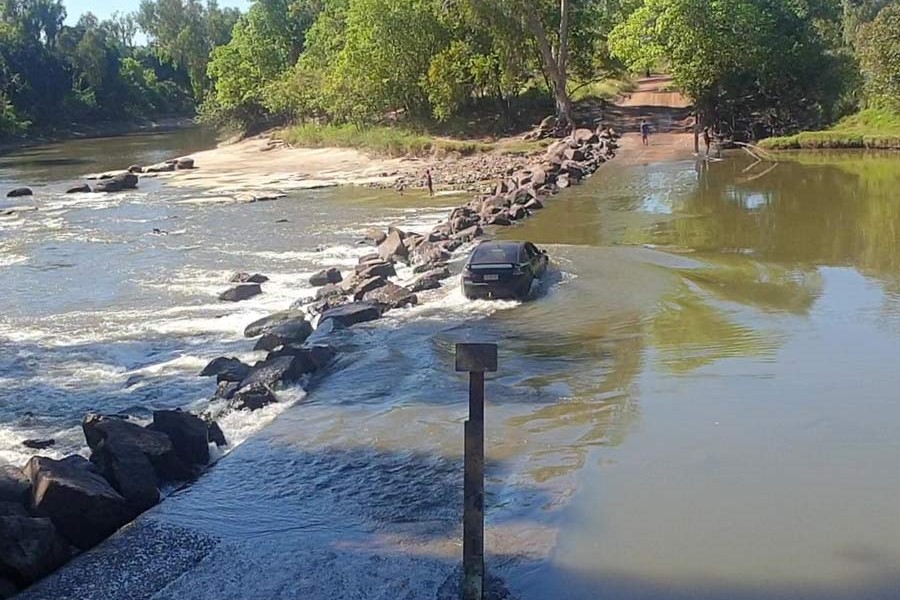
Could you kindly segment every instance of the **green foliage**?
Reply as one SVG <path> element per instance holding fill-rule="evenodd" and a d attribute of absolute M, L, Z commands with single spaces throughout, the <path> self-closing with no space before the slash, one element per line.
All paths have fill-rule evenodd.
<path fill-rule="evenodd" d="M 136 19 L 140 27 L 150 39 L 152 46 L 160 59 L 171 63 L 186 74 L 196 100 L 201 101 L 209 90 L 210 84 L 207 73 L 207 66 L 214 47 L 228 43 L 240 13 L 234 8 L 219 9 L 216 0 L 208 0 L 204 6 L 199 0 L 142 0 Z"/>
<path fill-rule="evenodd" d="M 895 2 L 882 9 L 872 21 L 862 27 L 862 34 L 858 43 L 861 67 L 863 71 L 865 84 L 865 97 L 871 106 L 888 108 L 900 112 L 900 2 Z"/>
<path fill-rule="evenodd" d="M 755 119 L 767 132 L 795 128 L 799 123 L 819 122 L 830 117 L 843 91 L 848 67 L 846 60 L 830 44 L 835 40 L 828 23 L 837 23 L 838 14 L 829 3 L 795 0 L 645 0 L 643 4 L 610 34 L 610 50 L 635 71 L 665 63 L 675 81 L 713 121 L 719 124 Z"/>
<path fill-rule="evenodd" d="M 305 147 L 339 147 L 356 148 L 376 154 L 394 157 L 414 155 L 457 153 L 464 156 L 484 152 L 497 152 L 509 154 L 522 154 L 542 149 L 544 142 L 491 143 L 468 140 L 452 140 L 438 138 L 403 127 L 369 126 L 357 126 L 352 124 L 334 125 L 301 124 L 284 129 L 278 135 L 288 144 Z"/>
<path fill-rule="evenodd" d="M 789 136 L 767 138 L 759 143 L 761 147 L 774 150 L 807 149 L 866 148 L 879 149 L 900 149 L 900 114 L 888 110 L 868 109 L 845 118 L 828 130 L 804 132 Z"/>

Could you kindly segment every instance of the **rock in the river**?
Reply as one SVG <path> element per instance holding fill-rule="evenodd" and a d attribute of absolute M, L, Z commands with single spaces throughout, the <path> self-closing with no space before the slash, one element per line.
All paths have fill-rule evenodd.
<path fill-rule="evenodd" d="M 269 281 L 269 277 L 258 273 L 252 274 L 252 275 L 246 272 L 238 272 L 231 277 L 230 282 L 235 283 L 250 283 L 261 284 Z"/>
<path fill-rule="evenodd" d="M 382 316 L 382 310 L 374 303 L 362 301 L 350 303 L 325 311 L 320 318 L 320 324 L 330 320 L 334 320 L 338 323 L 346 327 L 361 323 L 378 319 Z"/>
<path fill-rule="evenodd" d="M 312 276 L 309 281 L 310 285 L 317 287 L 323 286 L 329 284 L 333 284 L 340 283 L 343 279 L 340 271 L 334 267 L 320 271 Z"/>
<path fill-rule="evenodd" d="M 21 188 L 16 188 L 9 191 L 6 195 L 8 197 L 17 197 L 32 196 L 33 194 L 32 190 L 27 187 L 19 187 Z"/>
<path fill-rule="evenodd" d="M 24 504 L 28 502 L 31 494 L 31 482 L 21 469 L 12 465 L 6 464 L 0 466 L 0 501 L 14 502 Z"/>
<path fill-rule="evenodd" d="M 378 245 L 378 253 L 381 258 L 386 261 L 394 261 L 407 262 L 408 256 L 408 250 L 406 246 L 403 242 L 405 236 L 399 229 L 391 228 L 386 238 L 382 243 Z"/>
<path fill-rule="evenodd" d="M 381 244 L 387 237 L 386 233 L 379 229 L 370 229 L 365 233 L 364 237 L 365 239 L 373 242 L 377 246 Z"/>
<path fill-rule="evenodd" d="M 151 165 L 145 168 L 145 173 L 152 173 L 169 172 L 174 171 L 176 167 L 175 163 L 163 162 L 153 165 Z"/>
<path fill-rule="evenodd" d="M 55 445 L 55 439 L 27 439 L 22 442 L 22 445 L 28 448 L 32 449 L 41 450 L 46 449 Z"/>
<path fill-rule="evenodd" d="M 152 464 L 160 479 L 167 481 L 178 481 L 190 479 L 193 474 L 192 469 L 179 458 L 170 439 L 163 433 L 151 430 L 118 417 L 89 414 L 84 417 L 82 426 L 88 446 L 95 451 L 103 444 L 111 443 L 117 447 L 127 445 L 136 447 Z"/>
<path fill-rule="evenodd" d="M 139 165 L 135 164 L 128 167 L 128 172 L 135 174 L 142 174 L 144 171 L 143 167 Z"/>
<path fill-rule="evenodd" d="M 345 295 L 346 293 L 343 287 L 336 284 L 328 284 L 321 287 L 317 290 L 314 300 L 323 300 L 337 298 Z"/>
<path fill-rule="evenodd" d="M 180 170 L 184 170 L 191 169 L 195 168 L 195 162 L 193 158 L 189 157 L 178 158 L 176 164 L 176 168 Z"/>
<path fill-rule="evenodd" d="M 223 447 L 227 445 L 227 440 L 221 428 L 215 420 L 208 422 L 207 437 L 208 441 L 216 444 L 217 447 Z"/>
<path fill-rule="evenodd" d="M 226 382 L 238 382 L 244 379 L 249 373 L 251 367 L 238 359 L 233 357 L 218 357 L 212 361 L 201 371 L 200 376 L 203 377 L 217 376 L 217 383 Z"/>
<path fill-rule="evenodd" d="M 85 183 L 80 185 L 74 186 L 66 190 L 66 194 L 81 193 L 91 193 L 91 187 Z"/>
<path fill-rule="evenodd" d="M 136 516 L 159 502 L 159 480 L 153 465 L 138 445 L 127 439 L 113 437 L 101 441 L 92 449 L 91 460 L 114 489 L 125 499 L 132 517 Z"/>
<path fill-rule="evenodd" d="M 220 294 L 219 300 L 223 301 L 234 302 L 242 301 L 253 297 L 262 293 L 261 285 L 257 284 L 240 284 Z"/>
<path fill-rule="evenodd" d="M 380 261 L 363 263 L 356 266 L 355 270 L 360 279 L 367 279 L 373 277 L 393 277 L 397 275 L 396 268 L 391 262 Z"/>
<path fill-rule="evenodd" d="M 471 227 L 454 234 L 454 238 L 459 241 L 463 243 L 467 243 L 472 241 L 483 234 L 483 231 L 481 227 L 477 225 Z"/>
<path fill-rule="evenodd" d="M 232 382 L 224 381 L 219 383 L 213 396 L 213 400 L 230 400 L 238 390 L 240 387 L 240 382 Z"/>
<path fill-rule="evenodd" d="M 596 143 L 599 139 L 596 133 L 589 129 L 581 128 L 574 131 L 571 136 L 575 143 L 580 146 Z"/>
<path fill-rule="evenodd" d="M 416 295 L 406 288 L 390 282 L 386 284 L 365 293 L 362 299 L 369 302 L 373 302 L 381 305 L 389 309 L 394 309 L 417 304 L 418 300 Z"/>
<path fill-rule="evenodd" d="M 386 279 L 382 277 L 370 277 L 362 280 L 358 279 L 352 285 L 353 296 L 354 300 L 358 301 L 362 299 L 365 294 L 369 292 L 385 285 L 388 283 Z"/>
<path fill-rule="evenodd" d="M 72 544 L 81 549 L 87 549 L 97 544 L 130 520 L 131 512 L 124 498 L 100 475 L 91 469 L 87 460 L 82 458 L 57 461 L 44 457 L 33 457 L 25 467 L 25 473 L 32 482 L 33 488 L 31 507 L 36 515 L 48 517 L 61 535 Z"/>
<path fill-rule="evenodd" d="M 153 422 L 149 427 L 154 430 L 165 434 L 169 437 L 179 458 L 186 464 L 205 465 L 209 462 L 209 453 L 208 424 L 200 418 L 190 413 L 178 410 L 159 410 L 153 412 Z"/>
<path fill-rule="evenodd" d="M 418 292 L 428 290 L 435 289 L 441 286 L 441 281 L 452 276 L 449 270 L 446 266 L 441 266 L 426 272 L 418 278 L 415 281 L 410 288 L 412 292 Z"/>
<path fill-rule="evenodd" d="M 419 245 L 413 255 L 413 262 L 416 264 L 443 262 L 450 258 L 450 253 L 437 243 L 426 242 Z"/>
<path fill-rule="evenodd" d="M 301 310 L 288 310 L 271 314 L 249 324 L 244 331 L 244 336 L 248 338 L 258 337 L 270 332 L 283 325 L 298 324 L 306 321 L 306 313 Z"/>
<path fill-rule="evenodd" d="M 70 557 L 66 544 L 58 535 L 56 529 L 50 519 L 11 515 L 0 517 L 0 572 L 20 586 L 24 587 L 45 576 L 59 567 Z"/>
<path fill-rule="evenodd" d="M 536 210 L 543 209 L 544 207 L 543 203 L 537 198 L 533 198 L 527 202 L 523 207 L 527 210 Z"/>
<path fill-rule="evenodd" d="M 245 388 L 263 385 L 273 389 L 282 383 L 291 383 L 296 381 L 305 374 L 309 372 L 303 363 L 288 355 L 289 356 L 274 356 L 258 363 L 254 367 L 250 374 L 241 384 L 241 389 L 238 394 Z"/>
<path fill-rule="evenodd" d="M 266 328 L 254 347 L 254 350 L 273 350 L 279 346 L 291 343 L 301 343 L 313 333 L 313 326 L 306 320 L 305 316 L 282 322 L 276 325 Z"/>
<path fill-rule="evenodd" d="M 117 174 L 110 178 L 101 180 L 96 183 L 93 189 L 94 192 L 118 192 L 123 190 L 136 188 L 138 183 L 138 176 L 129 172 L 123 172 Z"/>
<path fill-rule="evenodd" d="M 270 388 L 262 384 L 243 388 L 236 393 L 231 401 L 232 406 L 238 410 L 257 410 L 266 406 L 277 402 L 277 397 Z"/>

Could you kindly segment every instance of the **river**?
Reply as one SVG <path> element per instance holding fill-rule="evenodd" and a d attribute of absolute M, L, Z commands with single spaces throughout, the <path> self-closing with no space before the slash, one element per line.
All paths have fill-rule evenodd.
<path fill-rule="evenodd" d="M 549 250 L 555 269 L 534 300 L 524 303 L 467 302 L 454 285 L 425 295 L 423 305 L 339 335 L 340 360 L 306 395 L 295 389 L 261 414 L 232 413 L 222 425 L 236 448 L 195 484 L 177 492 L 127 530 L 42 584 L 24 598 L 284 599 L 450 597 L 460 552 L 461 460 L 466 380 L 452 371 L 454 342 L 495 341 L 500 345 L 500 369 L 487 383 L 487 563 L 515 599 L 887 599 L 900 589 L 900 538 L 897 434 L 900 338 L 900 159 L 895 155 L 799 155 L 768 170 L 739 156 L 702 166 L 690 160 L 649 163 L 611 161 L 583 186 L 564 192 L 526 224 L 501 232 L 502 237 L 530 239 Z M 183 133 L 145 138 L 66 143 L 2 159 L 0 185 L 43 183 L 31 203 L 40 209 L 0 221 L 0 268 L 5 284 L 0 322 L 0 457 L 21 464 L 30 454 L 18 444 L 25 437 L 56 437 L 58 453 L 81 450 L 79 419 L 88 409 L 145 416 L 159 406 L 204 409 L 213 384 L 195 377 L 207 360 L 224 353 L 252 357 L 240 331 L 247 322 L 311 292 L 304 280 L 321 266 L 349 266 L 370 249 L 355 242 L 372 225 L 426 228 L 459 201 L 352 188 L 303 191 L 271 203 L 208 205 L 189 192 L 146 179 L 138 191 L 112 196 L 65 197 L 56 192 L 78 173 L 192 151 L 209 142 Z M 271 277 L 263 296 L 225 307 L 215 299 L 234 270 L 259 271 Z"/>

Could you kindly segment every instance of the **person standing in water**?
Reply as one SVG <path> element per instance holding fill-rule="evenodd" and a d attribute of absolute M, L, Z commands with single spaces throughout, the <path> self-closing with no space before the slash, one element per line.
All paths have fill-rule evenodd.
<path fill-rule="evenodd" d="M 425 175 L 426 183 L 430 196 L 434 196 L 433 182 L 432 173 L 430 168 L 428 168 Z"/>
<path fill-rule="evenodd" d="M 704 127 L 702 135 L 705 146 L 706 152 L 707 159 L 709 156 L 711 144 L 711 134 L 709 126 Z"/>
<path fill-rule="evenodd" d="M 649 146 L 649 142 L 650 126 L 645 119 L 641 119 L 640 124 L 640 130 L 642 141 L 642 146 Z"/>

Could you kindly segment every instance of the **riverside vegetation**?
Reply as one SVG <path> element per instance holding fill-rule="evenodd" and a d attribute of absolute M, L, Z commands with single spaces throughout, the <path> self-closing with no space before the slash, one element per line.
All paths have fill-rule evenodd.
<path fill-rule="evenodd" d="M 322 125 L 322 138 L 372 148 L 373 126 L 402 130 L 400 147 L 440 148 L 446 136 L 474 139 L 463 147 L 472 151 L 483 138 L 524 131 L 552 111 L 564 127 L 574 121 L 573 101 L 617 93 L 618 86 L 603 84 L 630 72 L 661 69 L 673 74 L 674 84 L 693 99 L 703 123 L 744 140 L 791 134 L 803 129 L 823 128 L 862 108 L 897 114 L 900 5 L 896 0 L 520 0 L 254 0 L 246 14 L 195 0 L 144 0 L 138 12 L 101 21 L 89 14 L 67 26 L 62 0 L 8 0 L 0 6 L 0 136 L 71 127 L 73 123 L 90 123 L 197 111 L 205 121 L 251 130 L 287 123 L 306 123 L 301 131 L 286 134 L 305 141 Z M 138 30 L 147 44 L 135 45 Z"/>

